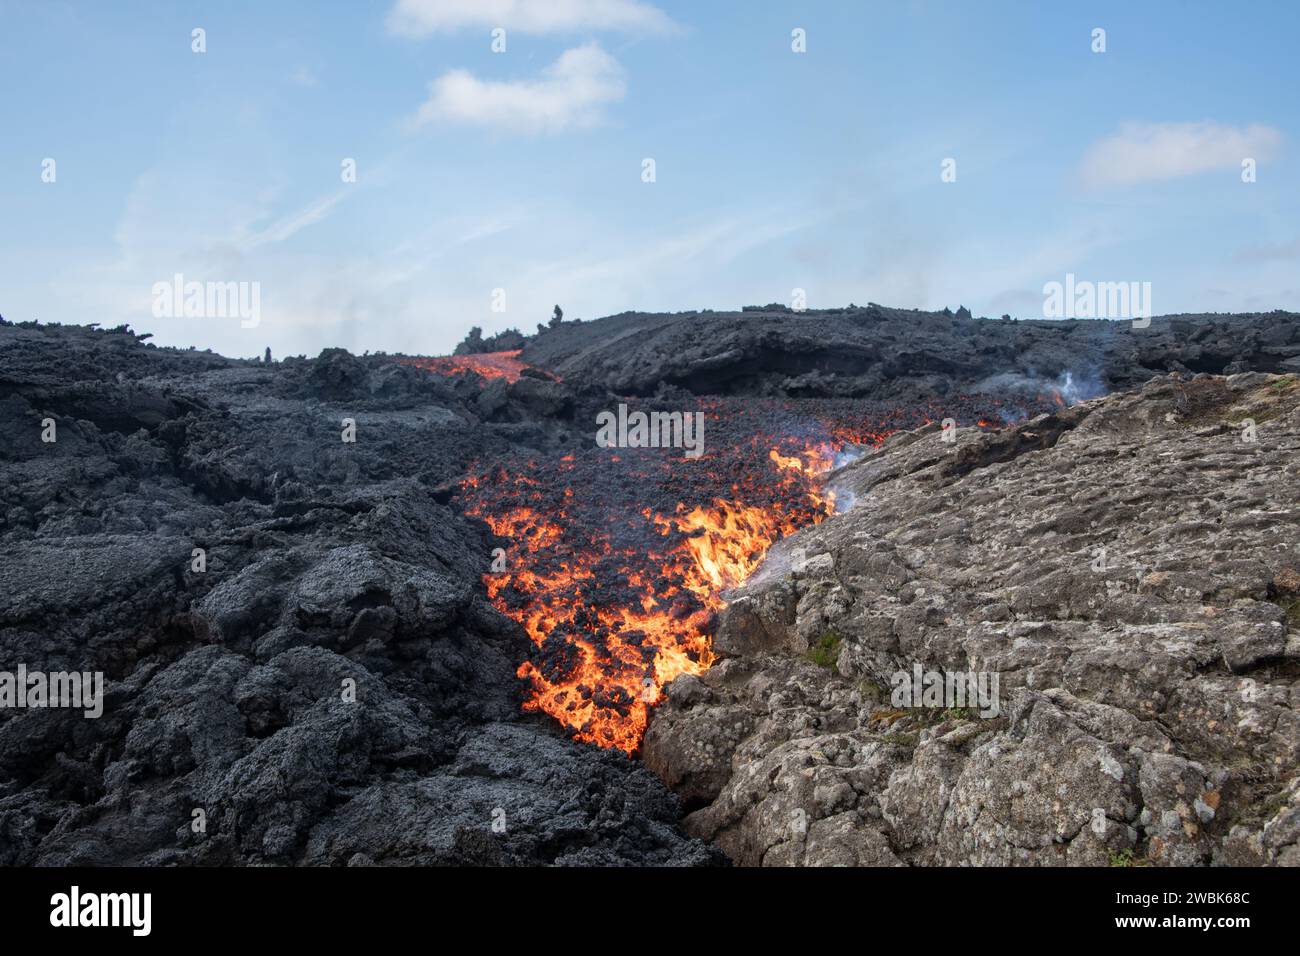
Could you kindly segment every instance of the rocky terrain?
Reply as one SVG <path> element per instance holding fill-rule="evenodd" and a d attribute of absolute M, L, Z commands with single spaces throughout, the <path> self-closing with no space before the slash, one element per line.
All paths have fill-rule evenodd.
<path fill-rule="evenodd" d="M 667 386 L 705 394 L 847 397 L 917 403 L 937 395 L 986 390 L 997 392 L 1060 379 L 1066 372 L 1093 394 L 1131 387 L 1155 375 L 1176 371 L 1227 374 L 1244 371 L 1300 372 L 1300 319 L 1292 313 L 1155 317 L 1145 329 L 1123 321 L 1017 321 L 972 318 L 968 311 L 923 312 L 873 306 L 798 312 L 777 305 L 743 311 L 663 314 L 628 313 L 588 323 L 566 323 L 542 330 L 525 344 L 522 359 L 575 382 L 598 385 L 622 395 L 650 395 Z"/>
<path fill-rule="evenodd" d="M 466 382 L 457 389 L 414 368 L 337 351 L 272 366 L 147 347 L 129 333 L 72 328 L 0 326 L 0 670 L 103 670 L 107 700 L 99 720 L 68 709 L 0 709 L 0 864 L 539 864 L 695 864 L 721 861 L 718 851 L 680 834 L 678 801 L 646 769 L 623 756 L 572 742 L 545 719 L 521 714 L 514 670 L 527 651 L 523 632 L 484 601 L 480 581 L 491 549 L 483 526 L 449 508 L 444 487 L 477 458 L 508 447 L 546 446 L 559 426 L 534 412 L 551 406 L 534 379 L 486 393 Z M 478 416 L 486 404 L 497 418 L 517 420 L 486 428 Z M 344 417 L 356 420 L 356 443 L 341 441 Z M 40 441 L 46 417 L 57 421 L 57 441 Z M 204 550 L 206 568 L 195 572 L 193 549 Z M 195 811 L 202 811 L 207 832 L 195 832 Z"/>
<path fill-rule="evenodd" d="M 1157 318 L 1146 331 L 1100 323 L 1021 323 L 869 307 L 831 312 L 637 315 L 562 324 L 521 340 L 527 370 L 516 380 L 431 374 L 395 358 L 335 351 L 267 363 L 155 347 L 126 329 L 0 324 L 0 670 L 102 670 L 107 686 L 102 718 L 57 708 L 0 708 L 0 864 L 407 864 L 558 865 L 1291 863 L 1298 862 L 1297 723 L 1300 456 L 1300 323 L 1291 314 Z M 782 542 L 719 618 L 712 670 L 673 681 L 636 758 L 573 741 L 549 716 L 521 711 L 528 636 L 486 598 L 483 580 L 496 540 L 457 494 L 465 476 L 507 456 L 555 456 L 592 448 L 591 410 L 619 396 L 702 394 L 916 402 L 968 388 L 997 394 L 1061 381 L 1065 372 L 1117 393 L 990 433 L 961 427 L 951 444 L 933 426 L 897 435 L 832 476 L 845 511 Z M 1000 716 L 891 706 L 890 675 L 914 665 L 999 673 Z M 1242 441 L 1245 418 L 1256 422 L 1256 442 Z"/>
<path fill-rule="evenodd" d="M 644 761 L 688 802 L 687 832 L 716 843 L 736 862 L 754 865 L 1300 864 L 1300 377 L 1248 374 L 1157 377 L 1139 390 L 1085 403 L 987 435 L 970 428 L 945 443 L 937 425 L 896 436 L 835 475 L 834 486 L 854 503 L 850 511 L 782 540 L 757 576 L 730 596 L 713 646 L 725 658 L 702 676 L 674 681 L 646 736 Z M 986 720 L 971 708 L 897 707 L 891 699 L 894 673 L 925 669 L 999 674 L 1001 713 Z"/>

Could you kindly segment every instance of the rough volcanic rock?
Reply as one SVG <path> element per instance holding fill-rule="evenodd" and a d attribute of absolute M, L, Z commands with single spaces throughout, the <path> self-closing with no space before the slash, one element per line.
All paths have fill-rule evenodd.
<path fill-rule="evenodd" d="M 0 337 L 0 669 L 103 671 L 104 713 L 97 720 L 64 708 L 0 708 L 0 864 L 692 864 L 720 862 L 718 851 L 681 834 L 678 800 L 638 763 L 572 741 L 547 719 L 523 714 L 516 668 L 526 654 L 526 636 L 484 600 L 480 579 L 492 549 L 483 525 L 454 511 L 446 489 L 481 459 L 558 440 L 557 423 L 532 417 L 527 406 L 563 406 L 563 391 L 547 381 L 512 407 L 510 427 L 483 421 L 478 390 L 380 357 L 356 357 L 339 350 L 271 365 L 148 347 L 128 331 L 4 324 Z M 57 441 L 41 441 L 44 419 L 55 420 Z M 356 423 L 356 442 L 344 442 L 344 418 Z"/>
<path fill-rule="evenodd" d="M 937 424 L 896 436 L 836 474 L 833 485 L 852 508 L 779 543 L 756 576 L 731 595 L 715 647 L 726 658 L 702 676 L 673 683 L 645 738 L 645 762 L 688 801 L 687 831 L 718 844 L 737 863 L 770 865 L 883 864 L 1300 864 L 1300 380 L 1295 375 L 1161 376 L 1139 390 L 1085 403 L 990 434 L 964 428 L 946 443 Z M 999 677 L 998 712 L 891 701 L 897 674 L 922 672 L 981 672 Z"/>
<path fill-rule="evenodd" d="M 917 403 L 960 392 L 1053 388 L 1082 392 L 1084 398 L 1131 386 L 1171 371 L 1216 373 L 1295 371 L 1300 360 L 1300 317 L 1290 313 L 1156 317 L 1145 329 L 1128 322 L 1100 320 L 1024 321 L 973 319 L 965 309 L 957 314 L 871 307 L 799 312 L 773 307 L 736 312 L 630 313 L 544 330 L 529 340 L 521 359 L 557 374 L 566 381 L 605 388 L 622 395 L 651 395 L 668 385 L 700 394 L 747 394 L 804 397 L 850 397 Z"/>
<path fill-rule="evenodd" d="M 1107 862 L 1126 853 L 1161 862 L 1294 863 L 1300 823 L 1296 792 L 1296 386 L 1254 372 L 1295 366 L 1293 316 L 1157 320 L 1143 342 L 1131 327 L 995 322 L 876 309 L 808 316 L 630 317 L 561 325 L 529 340 L 524 358 L 561 373 L 507 384 L 471 374 L 441 378 L 394 358 L 333 351 L 271 364 L 152 347 L 126 330 L 0 325 L 0 670 L 103 670 L 107 686 L 102 718 L 62 709 L 0 709 L 0 863 L 697 864 L 733 860 L 764 863 Z M 481 579 L 492 545 L 483 524 L 460 513 L 454 490 L 464 477 L 507 456 L 557 456 L 589 442 L 593 407 L 608 405 L 608 389 L 678 398 L 693 392 L 918 399 L 981 385 L 998 392 L 1059 376 L 1099 353 L 1098 387 L 1139 383 L 1168 368 L 1249 373 L 1228 379 L 1157 380 L 1140 394 L 1073 408 L 994 434 L 965 433 L 951 446 L 932 429 L 901 435 L 840 474 L 841 497 L 857 507 L 782 544 L 721 620 L 715 648 L 728 657 L 702 677 L 676 680 L 644 743 L 645 765 L 570 740 L 547 718 L 521 713 L 517 667 L 527 654 L 524 632 L 485 602 Z M 879 683 L 911 663 L 998 670 L 1002 677 L 1002 713 L 988 722 L 960 713 L 895 712 Z M 1246 417 L 1258 423 L 1258 443 L 1238 441 Z M 57 442 L 41 441 L 47 418 L 57 424 Z"/>

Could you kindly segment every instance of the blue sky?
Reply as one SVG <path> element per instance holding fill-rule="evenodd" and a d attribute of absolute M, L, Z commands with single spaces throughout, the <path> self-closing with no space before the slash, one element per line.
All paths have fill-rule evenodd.
<path fill-rule="evenodd" d="M 434 354 L 449 351 L 471 326 L 533 329 L 559 302 L 569 317 L 787 302 L 799 287 L 811 308 L 870 302 L 924 309 L 965 304 L 977 314 L 1041 315 L 1044 284 L 1065 278 L 1151 282 L 1154 312 L 1300 309 L 1300 105 L 1293 68 L 1300 4 L 940 2 L 650 2 L 642 0 L 386 0 L 382 2 L 0 2 L 0 312 L 11 320 L 128 323 L 164 344 L 206 346 L 231 355 L 314 353 L 327 346 Z M 259 283 L 260 322 L 247 329 L 234 317 L 154 317 L 154 285 L 179 273 L 188 281 Z M 1241 182 L 1244 157 L 1257 160 L 1257 182 Z M 806 53 L 791 51 L 792 29 L 806 30 Z M 505 52 L 491 51 L 493 27 L 505 29 Z M 357 182 L 342 182 L 342 162 L 356 160 Z M 206 53 L 192 52 L 193 29 L 205 30 Z M 1106 30 L 1106 52 L 1092 52 L 1095 27 Z M 956 182 L 940 178 L 944 159 L 956 160 Z M 55 182 L 42 182 L 43 160 L 55 159 Z M 643 182 L 643 159 L 655 160 L 655 182 Z"/>

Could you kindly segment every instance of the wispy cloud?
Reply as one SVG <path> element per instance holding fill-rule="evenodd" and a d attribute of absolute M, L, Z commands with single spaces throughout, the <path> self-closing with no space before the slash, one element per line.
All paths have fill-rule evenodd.
<path fill-rule="evenodd" d="M 413 120 L 414 126 L 442 122 L 465 124 L 524 134 L 551 133 L 570 128 L 587 128 L 602 122 L 604 106 L 623 99 L 626 89 L 623 71 L 618 62 L 597 45 L 592 43 L 566 51 L 536 79 L 519 81 L 484 81 L 465 70 L 451 70 L 430 85 L 430 97 L 419 109 Z"/>
<path fill-rule="evenodd" d="M 598 30 L 644 33 L 649 32 L 669 32 L 677 28 L 674 22 L 657 7 L 639 0 L 399 0 L 388 15 L 387 24 L 390 31 L 403 36 L 422 37 L 440 31 L 453 31 L 468 27 L 502 28 L 535 34 Z"/>
<path fill-rule="evenodd" d="M 276 220 L 264 228 L 243 238 L 236 245 L 242 251 L 247 251 L 268 243 L 283 242 L 304 228 L 320 222 L 326 218 L 337 204 L 349 194 L 349 190 L 344 189 L 319 198 L 292 212 Z"/>
<path fill-rule="evenodd" d="M 299 66 L 290 76 L 290 82 L 299 87 L 308 88 L 314 87 L 318 85 L 319 79 L 316 73 L 311 68 L 304 66 Z"/>
<path fill-rule="evenodd" d="M 1241 263 L 1300 260 L 1300 239 L 1295 239 L 1288 242 L 1252 246 L 1244 249 L 1237 253 L 1233 261 Z"/>
<path fill-rule="evenodd" d="M 1118 134 L 1102 139 L 1089 148 L 1083 159 L 1080 172 L 1085 185 L 1101 187 L 1171 179 L 1214 170 L 1238 168 L 1244 158 L 1265 159 L 1273 155 L 1283 137 L 1276 128 L 1260 124 L 1237 127 L 1208 121 L 1179 123 L 1124 123 Z"/>
<path fill-rule="evenodd" d="M 539 263 L 527 278 L 533 280 L 548 275 L 563 275 L 563 284 L 571 288 L 600 287 L 606 284 L 625 285 L 634 280 L 650 285 L 661 282 L 671 274 L 685 272 L 684 263 L 692 263 L 692 271 L 708 268 L 723 268 L 753 250 L 807 228 L 810 220 L 793 214 L 727 217 L 699 224 L 682 231 L 646 241 L 626 241 L 624 251 L 593 257 L 587 249 L 580 259 L 566 262 L 551 260 Z"/>

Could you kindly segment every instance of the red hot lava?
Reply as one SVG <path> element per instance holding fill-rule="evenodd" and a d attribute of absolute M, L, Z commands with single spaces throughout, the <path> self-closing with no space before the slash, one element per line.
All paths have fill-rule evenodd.
<path fill-rule="evenodd" d="M 441 375 L 465 375 L 473 371 L 486 379 L 503 378 L 510 384 L 518 381 L 527 364 L 519 360 L 521 350 L 434 357 L 405 358 L 401 362 Z"/>
<path fill-rule="evenodd" d="M 946 414 L 939 406 L 902 410 L 851 402 L 700 399 L 706 422 L 705 455 L 693 460 L 672 448 L 612 449 L 587 446 L 551 460 L 530 459 L 475 475 L 461 485 L 467 513 L 484 519 L 506 547 L 506 570 L 484 576 L 488 594 L 497 608 L 520 623 L 534 643 L 534 653 L 516 671 L 528 686 L 525 709 L 548 712 L 578 739 L 631 753 L 638 749 L 652 707 L 660 700 L 664 685 L 681 674 L 700 674 L 712 664 L 711 636 L 724 591 L 746 580 L 776 540 L 833 512 L 834 494 L 824 486 L 824 476 L 847 443 L 877 445 L 896 430 L 916 427 Z M 956 399 L 953 415 L 967 425 L 999 419 L 995 400 Z"/>

